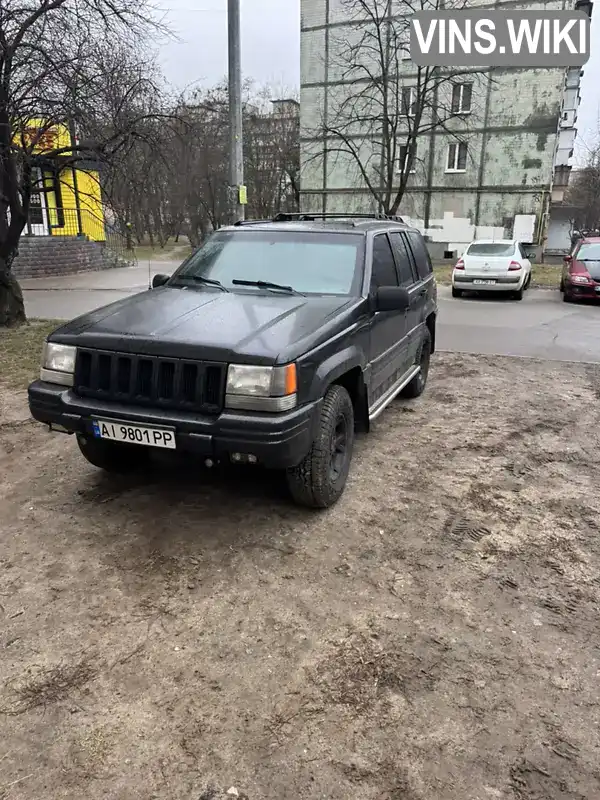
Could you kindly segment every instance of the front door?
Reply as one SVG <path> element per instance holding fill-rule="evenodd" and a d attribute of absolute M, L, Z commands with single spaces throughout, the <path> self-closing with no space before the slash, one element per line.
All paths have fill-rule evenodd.
<path fill-rule="evenodd" d="M 42 176 L 40 170 L 36 169 L 33 176 L 34 182 L 34 188 L 31 194 L 30 203 L 28 232 L 33 235 L 40 236 L 48 235 L 48 218 L 45 195 L 42 184 Z"/>
<path fill-rule="evenodd" d="M 405 312 L 391 311 L 382 312 L 376 311 L 371 322 L 370 348 L 371 376 L 369 391 L 369 407 L 371 408 L 381 400 L 386 393 L 392 390 L 408 369 L 409 365 L 407 330 L 408 320 Z M 398 275 L 390 242 L 387 234 L 378 234 L 373 238 L 371 289 L 373 295 L 378 288 L 385 286 L 399 286 Z"/>

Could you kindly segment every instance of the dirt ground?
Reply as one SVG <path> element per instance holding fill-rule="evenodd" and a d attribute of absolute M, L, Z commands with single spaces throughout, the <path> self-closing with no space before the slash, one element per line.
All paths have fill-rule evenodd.
<path fill-rule="evenodd" d="M 260 472 L 217 475 L 187 466 L 124 480 L 109 479 L 83 462 L 72 438 L 51 434 L 29 421 L 23 393 L 5 387 L 0 398 L 0 799 L 214 800 L 235 797 L 259 800 L 590 800 L 600 797 L 600 725 L 598 612 L 600 593 L 600 498 L 598 472 L 600 373 L 590 366 L 442 355 L 433 362 L 428 389 L 421 401 L 394 403 L 357 447 L 349 488 L 339 505 L 326 513 L 303 512 L 287 504 L 276 481 Z"/>

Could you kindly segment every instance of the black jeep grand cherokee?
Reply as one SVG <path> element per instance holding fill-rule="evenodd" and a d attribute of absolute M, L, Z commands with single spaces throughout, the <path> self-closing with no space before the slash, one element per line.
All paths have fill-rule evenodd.
<path fill-rule="evenodd" d="M 291 494 L 299 504 L 327 508 L 342 495 L 350 467 L 355 431 L 367 431 L 372 420 L 402 391 L 407 398 L 422 394 L 435 341 L 437 294 L 429 256 L 421 235 L 401 222 L 371 216 L 279 215 L 272 221 L 248 222 L 219 230 L 170 276 L 155 276 L 152 289 L 97 310 L 63 325 L 50 335 L 45 346 L 40 379 L 28 387 L 31 415 L 55 430 L 76 434 L 81 453 L 95 466 L 114 472 L 138 467 L 155 447 L 191 452 L 210 462 L 258 463 L 268 468 L 285 470 Z"/>

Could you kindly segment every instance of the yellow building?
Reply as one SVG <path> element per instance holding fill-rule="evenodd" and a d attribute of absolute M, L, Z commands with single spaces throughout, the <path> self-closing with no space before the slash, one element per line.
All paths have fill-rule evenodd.
<path fill-rule="evenodd" d="M 30 235 L 73 236 L 84 236 L 92 241 L 106 242 L 106 222 L 100 187 L 99 174 L 95 164 L 78 161 L 75 166 L 71 162 L 72 135 L 67 125 L 57 124 L 45 130 L 43 120 L 32 120 L 27 129 L 20 134 L 32 148 L 35 158 L 34 177 L 35 183 L 31 198 L 30 213 L 26 232 Z"/>

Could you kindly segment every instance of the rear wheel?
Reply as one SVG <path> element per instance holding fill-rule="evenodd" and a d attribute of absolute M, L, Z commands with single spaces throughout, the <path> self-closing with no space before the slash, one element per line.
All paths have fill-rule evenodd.
<path fill-rule="evenodd" d="M 327 508 L 334 504 L 343 493 L 348 476 L 352 455 L 354 439 L 354 412 L 351 399 L 346 389 L 338 385 L 333 385 L 328 390 L 323 400 L 318 431 L 315 439 L 308 454 L 298 466 L 287 471 L 287 483 L 293 499 L 299 505 L 315 508 Z"/>
<path fill-rule="evenodd" d="M 148 459 L 148 454 L 145 447 L 104 441 L 86 435 L 78 434 L 77 441 L 80 451 L 86 460 L 94 466 L 111 473 L 126 473 L 139 469 L 144 466 Z"/>
<path fill-rule="evenodd" d="M 452 287 L 452 297 L 456 298 L 460 298 L 463 294 L 463 290 Z"/>
<path fill-rule="evenodd" d="M 523 299 L 524 293 L 524 287 L 521 287 L 521 288 L 513 293 L 513 295 L 514 299 L 519 301 Z"/>
<path fill-rule="evenodd" d="M 560 292 L 564 292 L 565 288 L 564 284 L 564 280 L 561 278 L 559 289 Z"/>
<path fill-rule="evenodd" d="M 425 388 L 429 371 L 431 352 L 431 339 L 429 331 L 427 330 L 423 340 L 419 357 L 418 364 L 420 368 L 419 372 L 404 389 L 402 393 L 403 397 L 412 399 L 421 395 Z"/>

